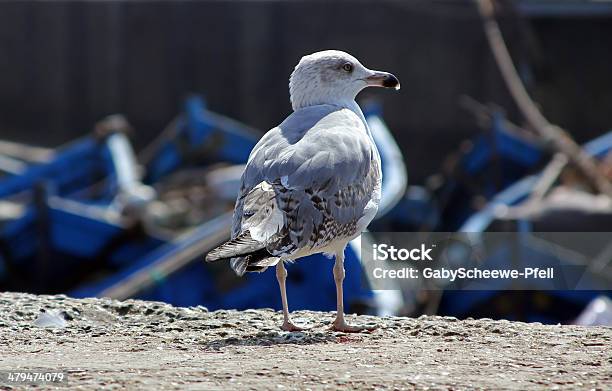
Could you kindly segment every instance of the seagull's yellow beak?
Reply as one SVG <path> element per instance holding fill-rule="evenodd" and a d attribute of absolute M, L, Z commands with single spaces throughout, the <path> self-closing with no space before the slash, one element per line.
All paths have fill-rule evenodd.
<path fill-rule="evenodd" d="M 373 74 L 365 78 L 366 83 L 370 86 L 389 88 L 393 88 L 399 91 L 400 87 L 400 83 L 397 77 L 390 73 L 386 72 L 378 71 L 374 71 Z"/>

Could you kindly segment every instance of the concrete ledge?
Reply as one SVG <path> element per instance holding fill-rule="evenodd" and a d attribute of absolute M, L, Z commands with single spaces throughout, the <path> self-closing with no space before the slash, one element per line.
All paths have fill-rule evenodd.
<path fill-rule="evenodd" d="M 296 323 L 313 327 L 304 333 L 288 333 L 278 330 L 282 315 L 271 310 L 225 311 L 208 312 L 204 307 L 180 308 L 161 303 L 128 300 L 124 302 L 101 299 L 73 299 L 62 296 L 40 296 L 4 292 L 0 297 L 0 370 L 24 370 L 43 369 L 67 371 L 69 388 L 90 389 L 285 389 L 323 388 L 372 389 L 504 389 L 517 390 L 540 389 L 612 389 L 611 364 L 612 329 L 603 327 L 551 326 L 485 319 L 460 321 L 454 318 L 437 317 L 405 318 L 349 317 L 349 321 L 359 324 L 376 323 L 380 329 L 368 334 L 351 334 L 334 333 L 327 330 L 334 314 L 303 311 L 294 314 Z M 34 324 L 41 309 L 65 311 L 68 319 L 64 327 L 39 327 Z"/>

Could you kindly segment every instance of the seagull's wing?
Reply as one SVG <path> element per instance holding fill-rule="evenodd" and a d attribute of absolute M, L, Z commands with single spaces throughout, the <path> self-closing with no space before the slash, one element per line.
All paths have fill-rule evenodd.
<path fill-rule="evenodd" d="M 359 220 L 376 212 L 379 194 L 380 178 L 380 162 L 377 151 L 360 118 L 350 110 L 327 105 L 320 105 L 298 110 L 285 120 L 280 126 L 269 131 L 253 149 L 242 178 L 242 184 L 235 208 L 232 231 L 232 240 L 223 255 L 234 254 L 232 266 L 240 275 L 245 271 L 264 269 L 281 259 L 291 259 L 301 252 L 324 247 L 334 240 L 353 237 L 361 227 Z"/>

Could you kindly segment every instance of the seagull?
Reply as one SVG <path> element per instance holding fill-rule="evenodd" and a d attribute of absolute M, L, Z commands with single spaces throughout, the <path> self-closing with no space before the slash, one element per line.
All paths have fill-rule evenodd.
<path fill-rule="evenodd" d="M 359 332 L 366 328 L 346 324 L 343 305 L 344 251 L 348 243 L 363 232 L 376 214 L 381 197 L 381 185 L 382 177 L 380 156 L 365 118 L 355 99 L 358 93 L 368 86 L 400 89 L 399 80 L 391 73 L 369 70 L 350 54 L 337 50 L 325 50 L 302 57 L 292 73 L 289 82 L 290 99 L 293 111 L 280 125 L 268 131 L 252 150 L 241 179 L 241 186 L 234 210 L 231 239 L 208 253 L 206 257 L 207 262 L 230 260 L 231 267 L 240 277 L 246 272 L 261 272 L 275 265 L 281 296 L 284 321 L 281 328 L 286 331 L 298 331 L 303 330 L 291 322 L 285 286 L 287 273 L 284 264 L 319 252 L 336 259 L 333 269 L 337 299 L 337 315 L 331 329 L 344 332 Z"/>

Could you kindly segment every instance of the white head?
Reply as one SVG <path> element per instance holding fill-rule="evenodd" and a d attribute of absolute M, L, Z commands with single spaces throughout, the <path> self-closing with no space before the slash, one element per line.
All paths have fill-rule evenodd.
<path fill-rule="evenodd" d="M 399 89 L 400 85 L 399 80 L 392 74 L 385 72 L 371 70 L 363 66 L 356 58 L 345 52 L 334 50 L 327 50 L 308 55 L 303 57 L 295 68 L 290 78 L 289 86 L 291 103 L 294 110 L 309 106 L 321 104 L 342 104 L 351 102 L 362 89 L 371 86 Z"/>

